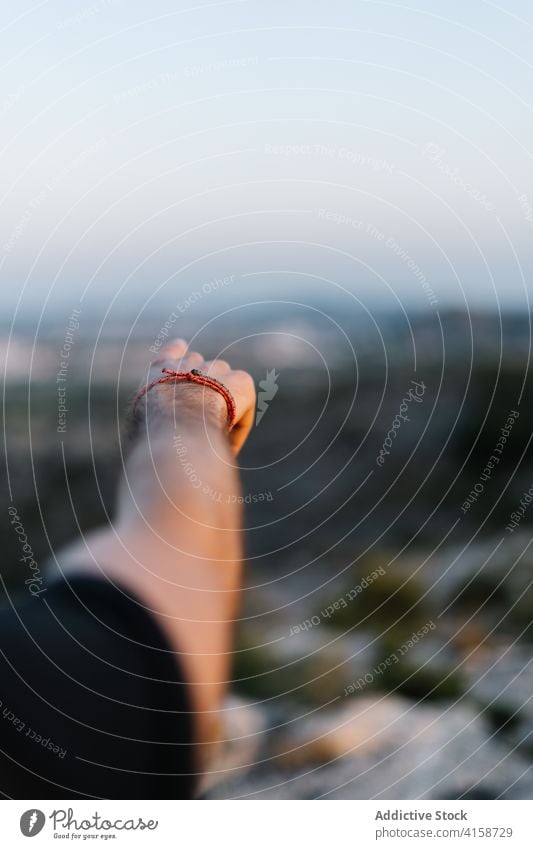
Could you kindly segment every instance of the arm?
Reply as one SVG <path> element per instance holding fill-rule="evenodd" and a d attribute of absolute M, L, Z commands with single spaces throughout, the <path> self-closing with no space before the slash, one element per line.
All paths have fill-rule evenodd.
<path fill-rule="evenodd" d="M 249 433 L 255 409 L 255 389 L 248 373 L 235 371 L 222 361 L 205 362 L 199 353 L 186 354 L 186 344 L 179 340 L 163 349 L 148 379 L 160 375 L 162 366 L 186 371 L 197 367 L 222 381 L 233 394 L 237 407 L 237 424 L 229 437 L 226 431 L 226 403 L 214 390 L 190 384 L 170 383 L 156 386 L 142 398 L 136 409 L 134 435 L 119 488 L 116 520 L 112 526 L 92 533 L 60 558 L 64 569 L 90 570 L 133 591 L 151 610 L 180 658 L 191 687 L 191 697 L 197 716 L 197 741 L 208 742 L 213 736 L 211 728 L 225 690 L 230 671 L 233 620 L 236 614 L 241 577 L 242 544 L 239 476 L 234 459 Z"/>

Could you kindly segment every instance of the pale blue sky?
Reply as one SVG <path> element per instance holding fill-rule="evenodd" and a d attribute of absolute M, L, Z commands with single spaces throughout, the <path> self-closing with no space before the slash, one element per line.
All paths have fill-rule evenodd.
<path fill-rule="evenodd" d="M 413 309 L 434 310 L 448 304 L 526 306 L 532 287 L 533 231 L 533 10 L 527 2 L 414 2 L 294 2 L 146 3 L 117 0 L 22 2 L 4 11 L 0 27 L 1 213 L 1 304 L 7 315 L 24 288 L 20 311 L 65 309 L 81 301 L 126 310 L 144 306 L 163 310 L 207 280 L 235 274 L 228 300 L 313 291 L 325 296 L 345 286 L 367 305 L 389 308 L 400 302 Z"/>

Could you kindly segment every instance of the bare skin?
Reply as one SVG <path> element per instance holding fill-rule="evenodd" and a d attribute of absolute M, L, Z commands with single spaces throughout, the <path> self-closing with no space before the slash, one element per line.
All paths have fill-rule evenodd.
<path fill-rule="evenodd" d="M 216 718 L 230 675 L 233 623 L 237 612 L 242 569 L 241 508 L 234 497 L 241 493 L 235 458 L 252 428 L 255 406 L 255 390 L 252 378 L 245 372 L 232 370 L 226 361 L 205 361 L 199 352 L 188 352 L 186 341 L 179 339 L 166 346 L 152 365 L 147 382 L 161 375 L 162 367 L 186 371 L 196 367 L 223 382 L 236 400 L 236 424 L 230 435 L 227 431 L 225 399 L 213 390 L 196 385 L 173 382 L 153 387 L 136 406 L 134 440 L 125 462 L 118 493 L 116 516 L 112 525 L 92 532 L 57 556 L 65 572 L 90 572 L 135 593 L 156 618 L 180 660 L 188 681 L 196 718 L 196 738 L 201 750 L 215 738 Z"/>

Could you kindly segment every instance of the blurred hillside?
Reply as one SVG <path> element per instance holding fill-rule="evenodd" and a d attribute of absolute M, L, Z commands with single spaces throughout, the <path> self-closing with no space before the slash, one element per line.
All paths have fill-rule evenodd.
<path fill-rule="evenodd" d="M 388 797 L 469 792 L 483 775 L 490 775 L 480 792 L 518 796 L 531 792 L 531 754 L 533 749 L 532 613 L 531 506 L 512 531 L 506 528 L 533 482 L 529 316 L 450 313 L 372 316 L 359 309 L 253 305 L 209 324 L 207 318 L 184 317 L 171 335 L 184 335 L 207 357 L 220 356 L 252 372 L 257 383 L 275 368 L 279 389 L 241 456 L 246 497 L 247 585 L 235 661 L 238 724 L 250 729 L 246 755 L 256 766 L 242 778 L 242 758 L 223 784 L 212 782 L 211 795 L 362 795 L 385 788 L 381 758 L 394 785 Z M 82 315 L 73 337 L 63 382 L 58 384 L 66 323 L 20 327 L 10 340 L 5 395 L 5 427 L 8 485 L 37 560 L 43 563 L 63 543 L 112 516 L 114 487 L 121 468 L 121 433 L 129 399 L 145 373 L 164 319 L 149 316 L 136 324 L 116 322 L 104 327 Z M 8 524 L 9 488 L 3 487 L 3 577 L 11 591 L 23 581 L 18 541 Z M 428 767 L 407 780 L 405 762 L 414 755 L 404 725 L 408 716 L 409 733 L 425 740 Z M 431 621 L 434 625 L 394 662 L 374 671 Z M 64 429 L 58 432 L 58 385 L 66 390 Z M 450 759 L 468 760 L 468 767 L 456 774 Z M 355 591 L 377 569 L 379 577 Z M 466 743 L 461 736 L 466 725 L 473 730 Z M 8 327 L 0 340 L 7 354 Z M 360 678 L 364 686 L 344 692 Z"/>

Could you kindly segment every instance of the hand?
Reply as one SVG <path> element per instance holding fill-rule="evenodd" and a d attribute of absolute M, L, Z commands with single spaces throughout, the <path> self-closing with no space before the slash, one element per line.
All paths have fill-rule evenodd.
<path fill-rule="evenodd" d="M 182 339 L 176 339 L 162 348 L 157 359 L 151 363 L 147 382 L 163 377 L 162 369 L 167 368 L 176 371 L 188 371 L 198 369 L 222 382 L 231 393 L 236 403 L 236 414 L 234 427 L 229 435 L 230 444 L 234 455 L 238 454 L 247 438 L 253 425 L 256 402 L 256 393 L 253 379 L 246 371 L 235 370 L 224 360 L 205 360 L 199 352 L 189 352 L 187 342 Z M 227 420 L 227 407 L 224 398 L 215 390 L 195 384 L 170 381 L 153 387 L 145 396 L 145 405 L 137 404 L 137 411 L 146 410 L 148 405 L 150 418 L 163 416 L 171 411 L 179 421 L 181 414 L 189 414 L 221 429 L 225 429 Z"/>

